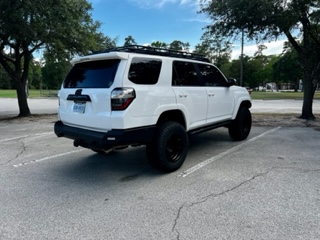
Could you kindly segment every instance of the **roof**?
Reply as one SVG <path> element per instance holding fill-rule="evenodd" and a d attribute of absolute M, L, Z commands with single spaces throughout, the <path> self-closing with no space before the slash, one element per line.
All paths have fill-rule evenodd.
<path fill-rule="evenodd" d="M 152 47 L 148 46 L 134 45 L 131 45 L 127 46 L 119 47 L 108 49 L 107 49 L 97 52 L 96 52 L 92 54 L 105 53 L 117 52 L 134 53 L 152 55 L 162 56 L 169 57 L 179 58 L 195 60 L 205 62 L 210 62 L 208 58 L 207 58 L 203 55 L 199 54 L 180 51 L 169 49 Z"/>

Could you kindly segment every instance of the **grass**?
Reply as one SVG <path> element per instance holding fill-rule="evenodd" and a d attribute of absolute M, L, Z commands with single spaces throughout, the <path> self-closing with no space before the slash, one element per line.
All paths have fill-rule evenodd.
<path fill-rule="evenodd" d="M 303 93 L 301 92 L 269 92 L 253 91 L 251 94 L 252 99 L 264 99 L 268 100 L 285 99 L 289 99 L 302 100 L 303 98 Z M 314 99 L 320 99 L 320 92 L 318 91 L 317 91 L 314 96 Z"/>
<path fill-rule="evenodd" d="M 251 94 L 252 99 L 264 99 L 268 100 L 283 99 L 295 99 L 302 100 L 303 98 L 303 93 L 299 92 L 271 92 L 253 91 Z M 55 90 L 29 90 L 29 97 L 31 98 L 48 97 L 52 97 L 56 96 L 57 91 Z M 0 88 L 0 98 L 15 98 L 17 97 L 16 92 L 15 90 L 1 90 Z M 320 100 L 320 90 L 315 93 L 314 99 L 316 99 Z"/>
<path fill-rule="evenodd" d="M 56 96 L 57 90 L 29 90 L 29 98 L 49 97 L 53 97 Z M 0 98 L 17 98 L 17 95 L 15 90 L 4 90 L 0 89 Z"/>

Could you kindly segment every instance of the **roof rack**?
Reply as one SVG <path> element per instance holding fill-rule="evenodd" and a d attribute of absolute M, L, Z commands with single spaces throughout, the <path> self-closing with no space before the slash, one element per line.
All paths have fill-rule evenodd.
<path fill-rule="evenodd" d="M 98 52 L 94 52 L 97 53 L 120 52 L 127 52 L 143 54 L 157 55 L 161 56 L 172 57 L 189 59 L 207 62 L 210 62 L 208 58 L 207 58 L 203 55 L 199 54 L 180 51 L 169 49 L 153 47 L 149 46 L 133 45 L 127 45 L 129 46 L 125 46 L 108 49 Z"/>

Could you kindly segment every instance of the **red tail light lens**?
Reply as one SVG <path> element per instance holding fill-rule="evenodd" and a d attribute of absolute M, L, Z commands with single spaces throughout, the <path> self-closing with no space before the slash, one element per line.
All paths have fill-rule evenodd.
<path fill-rule="evenodd" d="M 116 88 L 112 91 L 111 96 L 111 109 L 114 111 L 118 111 L 125 110 L 132 102 L 135 98 L 135 90 L 132 88 Z"/>

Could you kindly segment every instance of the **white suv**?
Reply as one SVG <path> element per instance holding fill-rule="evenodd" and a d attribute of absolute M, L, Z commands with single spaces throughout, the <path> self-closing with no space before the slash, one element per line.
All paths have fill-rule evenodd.
<path fill-rule="evenodd" d="M 74 146 L 79 146 L 91 149 L 96 152 L 103 153 L 115 149 L 130 146 L 146 145 L 146 151 L 148 160 L 153 167 L 168 172 L 174 171 L 182 165 L 187 155 L 189 135 L 209 130 L 223 126 L 229 128 L 229 135 L 235 140 L 244 140 L 249 135 L 252 121 L 249 109 L 251 105 L 251 97 L 245 88 L 235 86 L 235 79 L 226 79 L 219 69 L 201 55 L 143 46 L 128 46 L 104 51 L 100 53 L 77 58 L 72 60 L 73 67 L 65 79 L 59 92 L 59 121 L 55 123 L 55 132 L 58 137 L 66 137 L 74 140 Z"/>

